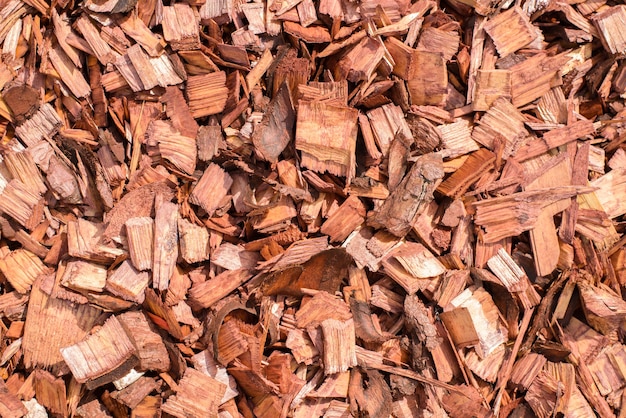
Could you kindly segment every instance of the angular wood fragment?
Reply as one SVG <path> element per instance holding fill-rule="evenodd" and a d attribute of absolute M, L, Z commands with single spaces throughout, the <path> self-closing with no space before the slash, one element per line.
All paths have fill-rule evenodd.
<path fill-rule="evenodd" d="M 3 380 L 0 384 L 0 413 L 3 417 L 12 418 L 20 418 L 26 415 L 28 411 L 22 402 L 15 394 L 10 392 Z"/>
<path fill-rule="evenodd" d="M 291 101 L 291 94 L 288 86 L 285 82 L 279 89 L 274 96 L 267 109 L 260 124 L 256 126 L 252 138 L 256 151 L 262 159 L 272 162 L 276 162 L 283 151 L 293 138 L 293 129 L 295 122 L 295 118 L 294 107 Z"/>
<path fill-rule="evenodd" d="M 152 269 L 153 259 L 154 227 L 154 219 L 147 217 L 129 218 L 125 223 L 129 254 L 134 267 L 138 270 L 143 271 Z"/>
<path fill-rule="evenodd" d="M 366 208 L 358 197 L 354 196 L 348 197 L 326 222 L 322 225 L 320 232 L 329 235 L 331 242 L 343 241 L 360 225 L 364 222 L 366 213 Z"/>
<path fill-rule="evenodd" d="M 76 410 L 77 417 L 86 418 L 90 417 L 99 418 L 107 418 L 111 417 L 105 407 L 96 399 L 89 402 L 81 404 Z"/>
<path fill-rule="evenodd" d="M 137 363 L 136 350 L 117 317 L 111 316 L 98 331 L 77 343 L 60 349 L 61 354 L 78 382 L 85 383 L 88 388 L 94 388 L 113 381 L 126 374 Z"/>
<path fill-rule="evenodd" d="M 185 4 L 180 3 L 169 6 L 163 7 L 163 32 L 165 40 L 169 43 L 174 50 L 189 50 L 198 49 L 200 45 L 198 27 L 196 23 L 196 17 L 191 7 Z"/>
<path fill-rule="evenodd" d="M 147 371 L 152 370 L 161 372 L 169 370 L 170 366 L 170 358 L 163 340 L 153 324 L 149 322 L 145 315 L 141 312 L 135 311 L 132 311 L 121 314 L 118 318 L 121 325 L 137 350 L 136 355 L 139 361 L 138 370 L 143 371 Z"/>
<path fill-rule="evenodd" d="M 357 122 L 358 112 L 354 109 L 316 102 L 300 102 L 298 108 L 295 142 L 296 148 L 302 152 L 302 165 L 315 171 L 322 172 L 327 171 L 334 175 L 346 177 L 348 182 L 354 177 L 356 167 L 355 152 L 356 148 Z"/>
<path fill-rule="evenodd" d="M 184 136 L 174 128 L 171 124 L 164 121 L 152 121 L 149 126 L 146 132 L 147 144 L 151 146 L 158 146 L 161 157 L 169 162 L 186 174 L 192 174 L 195 170 L 197 154 L 197 147 L 195 138 Z"/>
<path fill-rule="evenodd" d="M 58 44 L 56 45 L 48 51 L 48 56 L 51 63 L 63 81 L 76 97 L 87 97 L 91 92 L 91 88 L 80 71 L 65 53 Z"/>
<path fill-rule="evenodd" d="M 24 227 L 28 229 L 34 228 L 40 222 L 41 214 L 37 207 L 41 198 L 37 190 L 33 190 L 19 180 L 15 179 L 8 183 L 0 195 L 0 211 L 10 216 L 18 222 Z"/>
<path fill-rule="evenodd" d="M 591 186 L 598 188 L 595 192 L 595 196 L 598 198 L 599 202 L 609 218 L 613 219 L 625 213 L 626 213 L 626 206 L 623 199 L 622 186 L 626 179 L 626 169 L 622 168 L 616 170 L 612 170 L 606 174 L 596 179 L 590 183 Z"/>
<path fill-rule="evenodd" d="M 145 297 L 144 292 L 150 281 L 150 276 L 148 272 L 144 271 L 138 271 L 128 260 L 124 260 L 114 271 L 109 271 L 105 286 L 106 290 L 115 295 L 127 300 L 138 303 L 142 303 Z"/>
<path fill-rule="evenodd" d="M 321 323 L 324 340 L 324 357 L 323 361 L 325 374 L 333 374 L 347 371 L 357 364 L 355 349 L 355 336 L 354 321 L 350 319 L 346 321 L 342 321 L 334 319 L 327 319 Z"/>
<path fill-rule="evenodd" d="M 0 271 L 17 292 L 22 293 L 26 293 L 30 290 L 31 286 L 39 276 L 47 272 L 46 268 L 39 258 L 29 251 L 24 249 L 18 249 L 11 252 L 0 260 Z"/>
<path fill-rule="evenodd" d="M 187 79 L 186 90 L 189 108 L 194 118 L 198 118 L 219 113 L 223 111 L 228 95 L 228 89 L 226 86 L 226 74 L 222 71 L 201 75 L 191 76 Z"/>
<path fill-rule="evenodd" d="M 226 271 L 214 277 L 193 286 L 189 291 L 190 304 L 197 306 L 207 308 L 212 306 L 221 299 L 250 279 L 251 275 L 248 270 L 244 269 Z"/>
<path fill-rule="evenodd" d="M 375 227 L 383 226 L 394 235 L 401 237 L 408 233 L 415 219 L 433 198 L 432 194 L 439 184 L 444 174 L 441 157 L 430 153 L 421 157 L 416 161 L 408 173 L 379 210 L 368 219 L 368 224 Z"/>
<path fill-rule="evenodd" d="M 524 309 L 529 309 L 537 305 L 540 301 L 540 297 L 534 289 L 527 275 L 503 248 L 500 248 L 497 254 L 489 259 L 487 263 L 489 267 L 500 280 L 505 287 L 518 298 Z"/>
<path fill-rule="evenodd" d="M 148 395 L 160 386 L 153 378 L 143 376 L 127 387 L 119 391 L 112 394 L 113 398 L 132 409 L 136 408 L 139 403 L 143 401 L 147 395 Z"/>
<path fill-rule="evenodd" d="M 209 237 L 209 232 L 206 227 L 196 225 L 183 218 L 178 218 L 178 227 L 180 242 L 180 252 L 182 257 L 186 262 L 191 264 L 207 260 L 209 259 L 210 252 Z"/>
<path fill-rule="evenodd" d="M 97 264 L 79 260 L 68 262 L 63 276 L 60 281 L 62 285 L 77 291 L 102 292 L 105 286 L 107 278 L 107 272 L 105 267 Z"/>
<path fill-rule="evenodd" d="M 501 57 L 505 57 L 521 48 L 526 46 L 535 40 L 537 33 L 535 29 L 532 25 L 527 14 L 520 8 L 516 6 L 498 14 L 493 18 L 486 21 L 484 29 L 492 39 L 498 52 Z"/>
<path fill-rule="evenodd" d="M 185 372 L 182 378 L 178 383 L 176 394 L 169 397 L 162 406 L 163 411 L 176 417 L 182 418 L 190 416 L 203 417 L 212 417 L 217 416 L 218 407 L 226 389 L 226 385 L 190 367 Z"/>
<path fill-rule="evenodd" d="M 423 280 L 434 278 L 444 273 L 446 268 L 421 244 L 410 242 L 405 242 L 390 253 L 383 261 L 385 272 L 406 290 L 408 294 L 412 294 L 419 290 L 423 289 L 430 285 L 431 280 Z"/>
<path fill-rule="evenodd" d="M 28 146 L 34 145 L 46 137 L 51 137 L 58 132 L 63 123 L 54 109 L 49 103 L 44 103 L 39 108 L 36 113 L 23 123 L 16 127 L 15 131 L 17 136 Z"/>
<path fill-rule="evenodd" d="M 116 59 L 116 54 L 108 44 L 103 40 L 99 31 L 87 16 L 83 14 L 78 19 L 75 24 L 89 45 L 91 49 L 102 65 L 106 66 L 106 65 L 114 63 Z"/>
<path fill-rule="evenodd" d="M 491 150 L 503 146 L 502 158 L 506 159 L 515 154 L 519 147 L 523 145 L 528 135 L 524 125 L 524 117 L 509 101 L 504 98 L 498 98 L 481 118 L 472 131 L 472 139 Z M 500 144 L 503 139 L 504 144 Z"/>
<path fill-rule="evenodd" d="M 408 80 L 407 85 L 410 97 L 410 103 L 413 105 L 429 105 L 438 106 L 443 105 L 447 97 L 448 77 L 445 60 L 441 54 L 437 53 L 423 51 L 419 51 L 415 54 L 416 66 L 417 70 L 411 74 Z"/>
<path fill-rule="evenodd" d="M 194 204 L 201 206 L 210 218 L 217 208 L 221 206 L 222 202 L 226 196 L 233 181 L 232 177 L 227 173 L 217 164 L 211 163 L 204 172 L 202 176 L 192 191 L 189 197 L 189 201 Z"/>
<path fill-rule="evenodd" d="M 565 127 L 555 129 L 545 134 L 542 139 L 537 139 L 533 141 L 529 141 L 525 146 L 520 148 L 515 157 L 517 161 L 521 162 L 540 155 L 549 150 L 568 143 L 589 134 L 593 133 L 595 129 L 592 123 L 587 120 L 582 120 Z"/>
<path fill-rule="evenodd" d="M 615 5 L 617 6 L 610 7 L 599 13 L 593 16 L 592 20 L 599 33 L 602 44 L 607 51 L 612 54 L 616 54 L 626 52 L 626 39 L 623 38 L 617 28 L 621 27 L 626 21 L 626 7 L 623 5 Z"/>
<path fill-rule="evenodd" d="M 472 110 L 477 111 L 486 111 L 500 98 L 510 99 L 512 95 L 511 87 L 512 83 L 511 71 L 507 70 L 493 69 L 495 70 L 478 70 L 475 83 L 474 99 L 472 103 Z"/>
<path fill-rule="evenodd" d="M 178 221 L 178 205 L 170 202 L 164 202 L 156 209 L 153 250 L 154 249 L 152 273 L 153 271 L 153 287 L 160 290 L 167 289 L 169 282 L 175 268 L 178 255 L 178 231 L 177 227 Z"/>

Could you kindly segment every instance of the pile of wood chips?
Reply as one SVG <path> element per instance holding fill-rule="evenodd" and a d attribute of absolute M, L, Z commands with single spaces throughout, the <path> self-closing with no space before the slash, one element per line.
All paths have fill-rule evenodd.
<path fill-rule="evenodd" d="M 189 0 L 182 2 L 155 0 L 0 0 L 0 417 L 5 418 L 59 416 L 96 417 L 479 417 L 626 417 L 626 218 L 626 7 L 611 0 L 415 0 Z"/>

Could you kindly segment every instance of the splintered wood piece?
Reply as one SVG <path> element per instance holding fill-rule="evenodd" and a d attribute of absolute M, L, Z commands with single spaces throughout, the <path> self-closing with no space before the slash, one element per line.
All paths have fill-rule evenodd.
<path fill-rule="evenodd" d="M 482 379 L 488 382 L 495 383 L 499 372 L 501 371 L 506 353 L 504 346 L 499 346 L 499 347 L 482 359 L 477 355 L 475 351 L 470 351 L 468 355 L 465 358 L 465 362 L 468 368 L 475 374 Z"/>
<path fill-rule="evenodd" d="M 120 391 L 114 392 L 111 394 L 112 398 L 122 403 L 131 409 L 135 409 L 139 403 L 145 399 L 153 391 L 160 387 L 159 383 L 153 378 L 142 376 L 139 379 Z"/>
<path fill-rule="evenodd" d="M 349 397 L 351 406 L 351 410 L 358 410 L 369 416 L 387 416 L 391 414 L 392 406 L 392 399 L 391 392 L 381 373 L 375 370 L 366 370 L 363 372 L 357 368 L 352 368 L 351 373 L 349 392 Z M 365 384 L 365 378 L 367 378 L 367 384 Z"/>
<path fill-rule="evenodd" d="M 211 377 L 190 367 L 186 369 L 182 378 L 178 383 L 176 390 L 176 394 L 169 397 L 162 406 L 162 411 L 179 418 L 183 418 L 191 416 L 208 418 L 217 416 L 220 402 L 226 390 L 226 385 Z"/>
<path fill-rule="evenodd" d="M 0 195 L 0 211 L 10 216 L 14 219 L 21 225 L 27 229 L 32 230 L 40 222 L 42 213 L 37 208 L 41 198 L 37 191 L 27 186 L 19 180 L 14 179 L 7 184 Z"/>
<path fill-rule="evenodd" d="M 156 57 L 163 53 L 165 46 L 165 42 L 150 30 L 146 24 L 137 15 L 130 13 L 119 20 L 120 27 L 126 35 L 133 39 L 144 48 L 144 49 L 151 57 Z"/>
<path fill-rule="evenodd" d="M 535 353 L 529 353 L 515 362 L 511 376 L 511 383 L 521 390 L 527 390 L 547 362 L 547 360 L 543 355 Z"/>
<path fill-rule="evenodd" d="M 13 177 L 21 181 L 25 187 L 27 189 L 42 196 L 46 193 L 47 188 L 42 179 L 40 172 L 35 163 L 32 156 L 29 152 L 23 151 L 21 152 L 9 152 L 4 155 L 4 162 L 6 167 Z"/>
<path fill-rule="evenodd" d="M 472 203 L 476 210 L 474 220 L 475 224 L 484 228 L 486 232 L 483 237 L 484 243 L 493 243 L 505 238 L 515 236 L 534 227 L 543 207 L 574 196 L 585 193 L 589 188 L 573 186 L 554 187 L 515 193 L 508 196 L 487 199 Z"/>
<path fill-rule="evenodd" d="M 197 20 L 193 10 L 189 5 L 181 3 L 173 4 L 175 5 L 163 7 L 162 13 L 163 13 L 162 22 L 164 38 L 175 51 L 180 50 L 191 50 L 200 48 L 200 41 Z"/>
<path fill-rule="evenodd" d="M 474 99 L 472 103 L 472 110 L 477 111 L 486 111 L 500 98 L 511 99 L 512 95 L 512 78 L 511 71 L 507 70 L 494 69 L 492 70 L 478 70 L 475 83 Z"/>
<path fill-rule="evenodd" d="M 278 62 L 273 64 L 268 68 L 271 74 L 271 67 L 275 66 L 272 79 L 272 97 L 274 97 L 281 87 L 285 84 L 287 85 L 292 101 L 295 102 L 294 96 L 298 89 L 299 84 L 307 84 L 310 77 L 310 63 L 308 59 L 304 58 L 297 58 L 297 51 L 293 49 L 289 49 L 283 54 L 278 54 L 276 58 Z"/>
<path fill-rule="evenodd" d="M 88 304 L 76 304 L 69 301 L 51 297 L 42 290 L 43 278 L 34 283 L 28 304 L 28 314 L 25 322 L 22 348 L 24 355 L 24 362 L 27 368 L 43 368 L 58 372 L 67 372 L 67 367 L 64 362 L 59 349 L 68 344 L 73 344 L 83 339 L 94 324 L 101 311 Z M 54 280 L 54 276 L 48 276 L 48 279 Z"/>
<path fill-rule="evenodd" d="M 297 328 L 289 331 L 286 340 L 286 347 L 289 348 L 296 361 L 301 364 L 310 365 L 319 357 L 319 351 L 315 346 L 306 332 L 306 331 Z"/>
<path fill-rule="evenodd" d="M 472 185 L 481 176 L 492 166 L 496 158 L 495 154 L 484 148 L 482 148 L 470 155 L 460 168 L 438 186 L 437 190 L 446 195 L 455 198 L 460 198 Z"/>
<path fill-rule="evenodd" d="M 338 242 L 343 241 L 359 226 L 364 222 L 366 213 L 366 207 L 357 196 L 352 195 L 345 200 L 341 205 L 328 219 L 322 226 L 320 231 L 329 236 L 331 242 Z"/>
<path fill-rule="evenodd" d="M 93 417 L 94 418 L 111 418 L 106 408 L 96 399 L 89 402 L 84 403 L 77 407 L 76 412 L 76 416 L 83 418 Z"/>
<path fill-rule="evenodd" d="M 525 119 L 521 112 L 514 107 L 506 98 L 501 97 L 494 101 L 491 106 L 487 111 L 480 119 L 472 131 L 472 139 L 491 150 L 495 150 L 495 148 L 501 146 L 498 140 L 502 138 L 505 142 L 502 153 L 502 158 L 507 159 L 516 152 L 529 135 L 524 126 Z"/>
<path fill-rule="evenodd" d="M 581 294 L 581 300 L 586 319 L 592 327 L 603 334 L 608 335 L 615 332 L 623 326 L 623 322 L 626 318 L 626 303 L 617 295 L 603 288 L 596 287 L 586 282 L 582 281 L 578 283 L 578 287 Z"/>
<path fill-rule="evenodd" d="M 104 266 L 89 262 L 80 260 L 76 260 L 68 262 L 61 280 L 61 284 L 64 286 L 77 291 L 98 292 L 102 292 L 105 286 L 107 278 L 107 270 Z"/>
<path fill-rule="evenodd" d="M 405 242 L 392 252 L 383 260 L 383 264 L 385 271 L 389 276 L 406 290 L 408 294 L 412 294 L 419 290 L 423 290 L 431 284 L 433 280 L 424 280 L 434 278 L 444 273 L 446 268 L 421 244 L 410 242 Z"/>
<path fill-rule="evenodd" d="M 136 357 L 139 359 L 138 370 L 143 371 L 148 371 L 152 370 L 160 372 L 166 371 L 170 369 L 170 358 L 167 349 L 161 336 L 156 330 L 156 327 L 149 322 L 144 313 L 136 311 L 129 311 L 118 316 L 119 322 L 136 348 Z"/>
<path fill-rule="evenodd" d="M 355 351 L 355 331 L 353 318 L 345 321 L 330 318 L 321 322 L 321 326 L 324 340 L 323 359 L 324 369 L 325 374 L 333 374 L 347 371 L 358 364 Z"/>
<path fill-rule="evenodd" d="M 24 416 L 29 412 L 18 396 L 10 391 L 7 386 L 3 379 L 0 383 L 0 416 L 8 418 L 20 418 Z"/>
<path fill-rule="evenodd" d="M 591 187 L 597 188 L 594 193 L 605 212 L 611 220 L 626 213 L 626 204 L 623 198 L 624 196 L 623 187 L 626 182 L 626 167 L 613 170 L 589 183 Z"/>
<path fill-rule="evenodd" d="M 416 70 L 412 73 L 408 79 L 407 86 L 410 97 L 410 103 L 413 105 L 427 105 L 440 106 L 444 104 L 447 98 L 448 86 L 448 73 L 446 67 L 446 62 L 440 53 L 436 53 L 424 51 L 417 51 L 414 55 L 416 64 L 415 66 Z"/>
<path fill-rule="evenodd" d="M 153 258 L 154 228 L 154 220 L 149 217 L 129 218 L 125 223 L 129 254 L 134 267 L 141 271 L 149 270 L 152 268 Z"/>
<path fill-rule="evenodd" d="M 223 111 L 228 97 L 229 91 L 226 85 L 226 74 L 223 70 L 207 74 L 188 77 L 186 84 L 186 92 L 188 100 L 188 104 L 193 117 L 197 119 L 201 117 L 217 114 Z"/>
<path fill-rule="evenodd" d="M 419 50 L 441 53 L 445 62 L 449 62 L 458 51 L 460 42 L 458 31 L 452 30 L 450 31 L 430 26 L 425 28 L 424 28 L 419 37 L 419 41 L 416 48 Z"/>
<path fill-rule="evenodd" d="M 522 269 L 504 249 L 500 248 L 497 254 L 490 258 L 487 263 L 492 272 L 497 276 L 505 287 L 519 299 L 524 309 L 529 309 L 539 304 L 540 298 L 531 283 L 526 274 Z"/>
<path fill-rule="evenodd" d="M 202 308 L 206 308 L 210 307 L 223 298 L 242 285 L 251 278 L 251 273 L 246 269 L 240 269 L 236 270 L 229 270 L 222 273 L 213 278 L 207 280 L 196 284 L 189 289 L 189 299 L 192 306 L 196 305 Z"/>
<path fill-rule="evenodd" d="M 176 262 L 178 255 L 178 205 L 170 202 L 162 202 L 160 206 L 156 209 L 154 237 L 153 274 L 153 287 L 159 290 L 167 290 L 170 279 L 176 266 Z"/>
<path fill-rule="evenodd" d="M 461 308 L 466 308 L 471 322 L 479 340 L 475 347 L 477 354 L 482 358 L 487 356 L 506 341 L 506 330 L 499 317 L 499 312 L 493 301 L 492 296 L 482 288 L 469 287 L 458 296 L 451 301 L 449 308 L 451 310 Z M 447 326 L 449 322 L 443 322 Z M 449 310 L 444 308 L 446 312 Z"/>
<path fill-rule="evenodd" d="M 291 94 L 287 83 L 284 83 L 275 94 L 266 111 L 260 124 L 255 126 L 252 140 L 256 151 L 261 158 L 273 163 L 277 162 L 280 155 L 293 138 L 293 129 L 295 122 L 295 112 L 293 104 L 291 100 Z"/>
<path fill-rule="evenodd" d="M 190 202 L 201 207 L 211 217 L 215 211 L 222 205 L 222 202 L 227 195 L 233 181 L 232 177 L 217 164 L 211 163 L 206 169 L 198 182 L 193 189 L 189 197 Z"/>
<path fill-rule="evenodd" d="M 67 410 L 66 387 L 64 380 L 61 378 L 56 378 L 48 372 L 40 369 L 37 369 L 33 372 L 35 381 L 35 392 L 37 400 L 41 405 L 47 408 L 50 412 L 64 416 L 68 414 Z"/>
<path fill-rule="evenodd" d="M 618 28 L 622 27 L 626 22 L 626 6 L 622 5 L 618 5 L 606 8 L 600 13 L 594 15 L 591 20 L 592 20 L 600 35 L 600 39 L 605 50 L 612 54 L 618 54 L 626 52 L 626 39 Z"/>
<path fill-rule="evenodd" d="M 523 106 L 541 97 L 545 94 L 553 87 L 561 83 L 561 78 L 558 73 L 569 60 L 566 55 L 562 54 L 555 56 L 548 56 L 543 53 L 539 53 L 509 68 L 512 76 L 510 76 L 511 100 L 514 106 L 518 107 Z"/>
<path fill-rule="evenodd" d="M 182 258 L 187 262 L 191 264 L 207 260 L 209 259 L 210 252 L 209 233 L 208 229 L 206 227 L 197 225 L 183 218 L 178 218 L 178 227 L 180 242 L 180 250 Z"/>
<path fill-rule="evenodd" d="M 29 147 L 34 146 L 45 138 L 52 138 L 59 130 L 63 125 L 63 123 L 56 111 L 49 103 L 44 103 L 39 108 L 30 118 L 15 128 L 15 135 Z"/>
<path fill-rule="evenodd" d="M 115 247 L 102 244 L 103 225 L 90 222 L 80 217 L 77 221 L 68 222 L 67 227 L 67 239 L 68 253 L 71 256 L 105 264 L 109 263 L 118 257 L 123 255 L 124 251 Z"/>
<path fill-rule="evenodd" d="M 626 348 L 624 345 L 617 343 L 604 348 L 589 366 L 590 371 L 593 373 L 594 380 L 601 394 L 607 397 L 607 400 L 613 405 L 624 405 L 619 402 L 623 402 L 621 394 L 626 383 L 626 379 L 624 367 L 626 364 Z"/>
<path fill-rule="evenodd" d="M 505 57 L 514 52 L 526 46 L 532 42 L 537 38 L 537 32 L 531 23 L 527 14 L 520 7 L 516 6 L 496 15 L 492 18 L 488 19 L 484 25 L 484 29 L 492 39 L 500 57 Z"/>
<path fill-rule="evenodd" d="M 352 318 L 349 306 L 343 301 L 333 296 L 329 293 L 325 291 L 320 291 L 315 294 L 301 309 L 297 311 L 295 316 L 297 328 L 306 328 L 315 327 L 319 325 L 323 322 L 330 319 L 346 321 Z"/>
<path fill-rule="evenodd" d="M 0 260 L 0 271 L 17 292 L 24 294 L 30 290 L 32 285 L 38 277 L 47 271 L 46 267 L 36 255 L 25 249 L 18 249 L 11 252 Z"/>
<path fill-rule="evenodd" d="M 419 70 L 418 65 L 421 55 L 419 51 L 410 47 L 395 37 L 388 37 L 385 41 L 384 45 L 393 59 L 394 61 L 393 73 L 404 80 L 410 80 L 414 74 L 417 74 Z"/>
<path fill-rule="evenodd" d="M 308 43 L 324 43 L 332 41 L 330 35 L 326 28 L 319 26 L 304 27 L 297 23 L 287 21 L 283 23 L 283 28 L 285 32 Z"/>
<path fill-rule="evenodd" d="M 193 138 L 185 136 L 179 132 L 169 123 L 165 121 L 159 121 L 157 120 L 150 123 L 146 132 L 147 144 L 151 146 L 158 146 L 159 152 L 162 158 L 168 161 L 185 173 L 191 175 L 195 170 L 197 154 L 197 149 L 195 137 Z"/>
<path fill-rule="evenodd" d="M 367 114 L 376 143 L 383 156 L 387 156 L 393 142 L 397 137 L 401 137 L 409 144 L 413 143 L 414 139 L 410 128 L 405 119 L 401 107 L 392 104 L 388 104 L 368 111 Z"/>
<path fill-rule="evenodd" d="M 545 276 L 551 273 L 557 266 L 560 254 L 558 237 L 553 217 L 564 210 L 569 206 L 566 200 L 543 208 L 538 218 L 534 228 L 530 231 L 531 242 L 536 270 L 538 275 Z M 550 163 L 546 164 L 549 168 L 542 173 L 525 187 L 525 190 L 533 190 L 548 187 L 555 187 L 571 184 L 572 172 L 569 159 L 565 158 L 549 167 Z"/>
<path fill-rule="evenodd" d="M 118 379 L 123 376 L 138 363 L 135 354 L 137 350 L 132 343 L 116 316 L 111 316 L 96 332 L 77 343 L 60 349 L 63 358 L 69 367 L 75 379 L 80 383 L 85 383 L 88 388 L 92 389 Z"/>
<path fill-rule="evenodd" d="M 478 144 L 472 139 L 472 129 L 469 121 L 465 120 L 461 120 L 453 123 L 441 125 L 437 127 L 439 131 L 441 139 L 441 144 L 445 150 L 444 153 L 447 158 L 455 158 L 478 150 L 479 148 Z"/>
<path fill-rule="evenodd" d="M 335 175 L 346 177 L 348 182 L 354 177 L 356 168 L 356 145 L 358 112 L 356 109 L 319 102 L 308 102 L 300 101 L 298 107 L 295 144 L 297 150 L 302 151 L 301 162 L 302 166 L 306 167 L 318 172 L 328 172 Z"/>
<path fill-rule="evenodd" d="M 58 44 L 48 50 L 48 57 L 52 65 L 58 74 L 60 78 L 74 95 L 79 98 L 87 97 L 92 93 L 91 89 L 84 77 L 81 71 L 71 60 L 61 48 Z"/>
<path fill-rule="evenodd" d="M 106 66 L 115 62 L 117 54 L 113 50 L 102 38 L 100 33 L 93 23 L 91 21 L 87 15 L 83 14 L 76 20 L 75 25 L 82 34 L 94 55 L 102 65 Z"/>
<path fill-rule="evenodd" d="M 442 156 L 434 154 L 427 154 L 418 158 L 402 181 L 385 201 L 380 209 L 375 212 L 368 220 L 368 224 L 374 227 L 384 227 L 395 236 L 404 237 L 410 230 L 415 219 L 427 206 L 433 198 L 433 193 L 439 184 L 444 175 Z"/>
<path fill-rule="evenodd" d="M 254 269 L 259 259 L 259 255 L 251 251 L 247 251 L 243 247 L 226 242 L 222 244 L 212 253 L 211 258 L 212 263 L 227 270 L 247 269 L 250 270 Z"/>
<path fill-rule="evenodd" d="M 198 129 L 198 134 L 196 139 L 198 150 L 198 160 L 205 162 L 210 161 L 215 156 L 219 154 L 221 150 L 225 147 L 223 135 L 221 126 L 200 126 Z"/>
<path fill-rule="evenodd" d="M 115 62 L 115 66 L 123 78 L 134 92 L 151 89 L 157 86 L 163 87 L 182 83 L 183 81 L 174 69 L 172 61 L 165 52 L 157 57 L 151 57 L 141 48 L 139 44 L 135 44 L 126 50 L 125 54 L 118 57 Z M 108 73 L 103 76 L 103 85 L 106 76 L 114 73 Z"/>
<path fill-rule="evenodd" d="M 150 281 L 150 276 L 148 272 L 144 271 L 139 271 L 134 268 L 128 260 L 124 260 L 115 270 L 110 271 L 106 280 L 105 289 L 113 294 L 131 302 L 142 303 L 145 297 L 144 292 Z"/>
<path fill-rule="evenodd" d="M 479 341 L 479 337 L 472 321 L 471 313 L 468 308 L 462 307 L 460 308 L 455 308 L 441 313 L 440 317 L 446 329 L 455 345 L 459 348 L 476 345 Z"/>
<path fill-rule="evenodd" d="M 297 211 L 294 205 L 293 199 L 287 196 L 282 196 L 279 200 L 266 209 L 260 214 L 251 218 L 251 224 L 256 231 L 263 233 L 272 233 L 278 231 L 283 230 L 291 223 L 291 219 L 297 215 Z"/>
<path fill-rule="evenodd" d="M 541 139 L 537 139 L 530 141 L 524 146 L 519 149 L 514 158 L 519 163 L 543 154 L 552 149 L 566 144 L 593 133 L 595 129 L 592 122 L 588 120 L 582 120 L 564 127 L 555 129 L 545 133 Z"/>
<path fill-rule="evenodd" d="M 334 248 L 329 250 L 318 252 L 315 256 L 311 256 L 310 252 L 304 260 L 309 260 L 301 265 L 297 265 L 298 262 L 302 263 L 302 257 L 295 257 L 291 260 L 296 263 L 296 265 L 274 273 L 265 279 L 261 287 L 261 291 L 266 295 L 274 295 L 278 294 L 293 295 L 302 295 L 302 289 L 307 289 L 322 290 L 333 293 L 338 290 L 341 282 L 348 274 L 348 267 L 353 261 L 344 249 Z M 315 251 L 319 251 L 319 247 L 315 247 Z"/>

